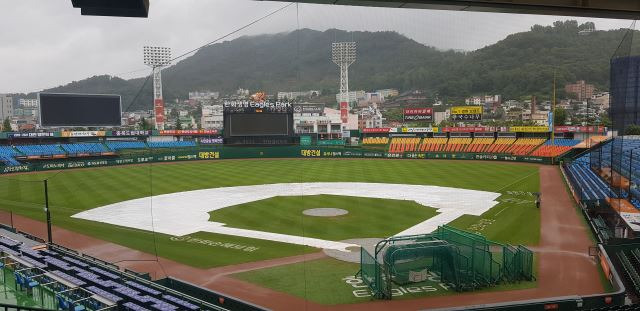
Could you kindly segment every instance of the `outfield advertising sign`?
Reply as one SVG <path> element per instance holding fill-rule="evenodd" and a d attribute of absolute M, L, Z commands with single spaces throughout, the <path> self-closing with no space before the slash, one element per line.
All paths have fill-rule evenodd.
<path fill-rule="evenodd" d="M 451 119 L 454 121 L 482 121 L 483 106 L 455 106 L 451 108 Z"/>
<path fill-rule="evenodd" d="M 303 146 L 310 146 L 312 143 L 312 138 L 311 136 L 305 135 L 300 137 L 300 145 Z"/>
<path fill-rule="evenodd" d="M 512 126 L 509 128 L 511 133 L 512 132 L 518 132 L 537 133 L 544 133 L 549 132 L 549 127 L 545 126 Z"/>
<path fill-rule="evenodd" d="M 53 132 L 15 132 L 10 133 L 7 133 L 7 137 L 10 138 L 38 138 L 55 137 L 55 133 Z"/>
<path fill-rule="evenodd" d="M 433 109 L 431 108 L 404 108 L 403 111 L 403 119 L 405 122 L 408 121 L 432 121 Z"/>
<path fill-rule="evenodd" d="M 401 129 L 402 132 L 407 133 L 429 133 L 438 132 L 438 128 L 436 127 L 405 127 Z"/>
<path fill-rule="evenodd" d="M 63 131 L 60 133 L 62 138 L 63 137 L 102 137 L 106 136 L 106 131 Z"/>

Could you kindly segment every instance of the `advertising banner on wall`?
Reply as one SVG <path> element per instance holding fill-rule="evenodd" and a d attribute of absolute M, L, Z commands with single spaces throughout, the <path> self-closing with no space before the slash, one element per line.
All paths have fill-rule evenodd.
<path fill-rule="evenodd" d="M 152 132 L 153 131 L 145 130 L 123 130 L 119 131 L 113 131 L 111 132 L 111 136 L 150 136 Z"/>
<path fill-rule="evenodd" d="M 106 132 L 104 131 L 62 131 L 61 133 L 61 137 L 101 137 L 106 136 Z"/>
<path fill-rule="evenodd" d="M 537 133 L 545 133 L 549 131 L 549 128 L 546 126 L 511 126 L 510 128 L 510 132 L 518 132 Z"/>
<path fill-rule="evenodd" d="M 433 115 L 433 109 L 431 108 L 404 108 L 403 111 L 403 119 L 405 122 L 408 121 L 432 121 Z"/>
<path fill-rule="evenodd" d="M 401 129 L 401 131 L 405 133 L 430 133 L 437 132 L 439 128 L 435 127 L 406 127 Z"/>
<path fill-rule="evenodd" d="M 324 104 L 294 104 L 293 107 L 293 112 L 296 113 L 303 113 L 322 114 L 324 111 Z"/>
<path fill-rule="evenodd" d="M 347 123 L 348 121 L 348 109 L 349 107 L 347 102 L 341 102 L 340 104 L 340 108 L 341 120 L 343 124 Z"/>
<path fill-rule="evenodd" d="M 391 131 L 391 128 L 365 128 L 361 130 L 363 131 L 361 132 L 366 133 L 387 133 Z"/>
<path fill-rule="evenodd" d="M 444 127 L 440 128 L 440 132 L 446 133 L 447 132 L 460 132 L 464 133 L 469 132 L 491 132 L 495 131 L 496 127 L 485 127 L 481 126 L 477 127 L 470 126 L 468 127 Z"/>
<path fill-rule="evenodd" d="M 19 132 L 15 132 L 17 133 L 7 133 L 7 137 L 10 138 L 36 138 L 51 137 L 55 137 L 55 133 L 53 132 L 23 132 L 25 133 Z"/>
<path fill-rule="evenodd" d="M 216 138 L 199 138 L 199 142 L 202 144 L 223 144 L 223 139 L 222 137 L 218 137 Z"/>
<path fill-rule="evenodd" d="M 605 131 L 605 127 L 601 126 L 555 126 L 553 130 L 557 133 L 565 133 L 569 132 L 576 133 L 604 133 Z"/>
<path fill-rule="evenodd" d="M 451 108 L 451 121 L 482 121 L 483 106 L 455 106 Z"/>
<path fill-rule="evenodd" d="M 216 129 L 204 129 L 196 130 L 198 129 L 195 130 L 163 130 L 159 131 L 160 136 L 161 135 L 168 136 L 182 136 L 203 135 L 216 135 L 220 132 Z"/>

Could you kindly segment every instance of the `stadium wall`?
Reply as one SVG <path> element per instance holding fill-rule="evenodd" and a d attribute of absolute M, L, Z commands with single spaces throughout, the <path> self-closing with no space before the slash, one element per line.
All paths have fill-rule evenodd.
<path fill-rule="evenodd" d="M 479 160 L 538 163 L 543 164 L 552 164 L 552 159 L 543 157 L 499 155 L 470 153 L 426 153 L 408 152 L 401 154 L 355 148 L 305 147 L 293 146 L 286 147 L 218 147 L 171 151 L 148 151 L 132 155 L 125 155 L 115 158 L 98 158 L 77 160 L 49 161 L 37 162 L 15 166 L 0 167 L 0 174 L 80 168 L 152 163 L 225 159 L 268 158 L 383 158 L 406 159 L 446 159 Z"/>

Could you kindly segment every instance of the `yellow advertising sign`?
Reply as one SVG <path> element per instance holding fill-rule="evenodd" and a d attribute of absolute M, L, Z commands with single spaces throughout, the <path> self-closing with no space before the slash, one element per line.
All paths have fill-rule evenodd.
<path fill-rule="evenodd" d="M 510 132 L 520 132 L 537 133 L 541 133 L 550 131 L 548 126 L 511 126 L 510 128 Z"/>
<path fill-rule="evenodd" d="M 483 107 L 481 106 L 455 106 L 451 108 L 451 114 L 455 115 L 464 114 L 482 114 L 483 112 Z"/>

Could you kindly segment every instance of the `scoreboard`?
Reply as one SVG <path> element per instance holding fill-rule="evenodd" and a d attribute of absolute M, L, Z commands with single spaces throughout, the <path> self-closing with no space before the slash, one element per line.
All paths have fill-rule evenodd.
<path fill-rule="evenodd" d="M 281 144 L 292 143 L 292 139 L 294 135 L 293 118 L 293 107 L 290 103 L 280 102 L 269 103 L 265 102 L 236 101 L 234 102 L 225 102 L 224 107 L 224 133 L 227 143 L 246 144 Z"/>

